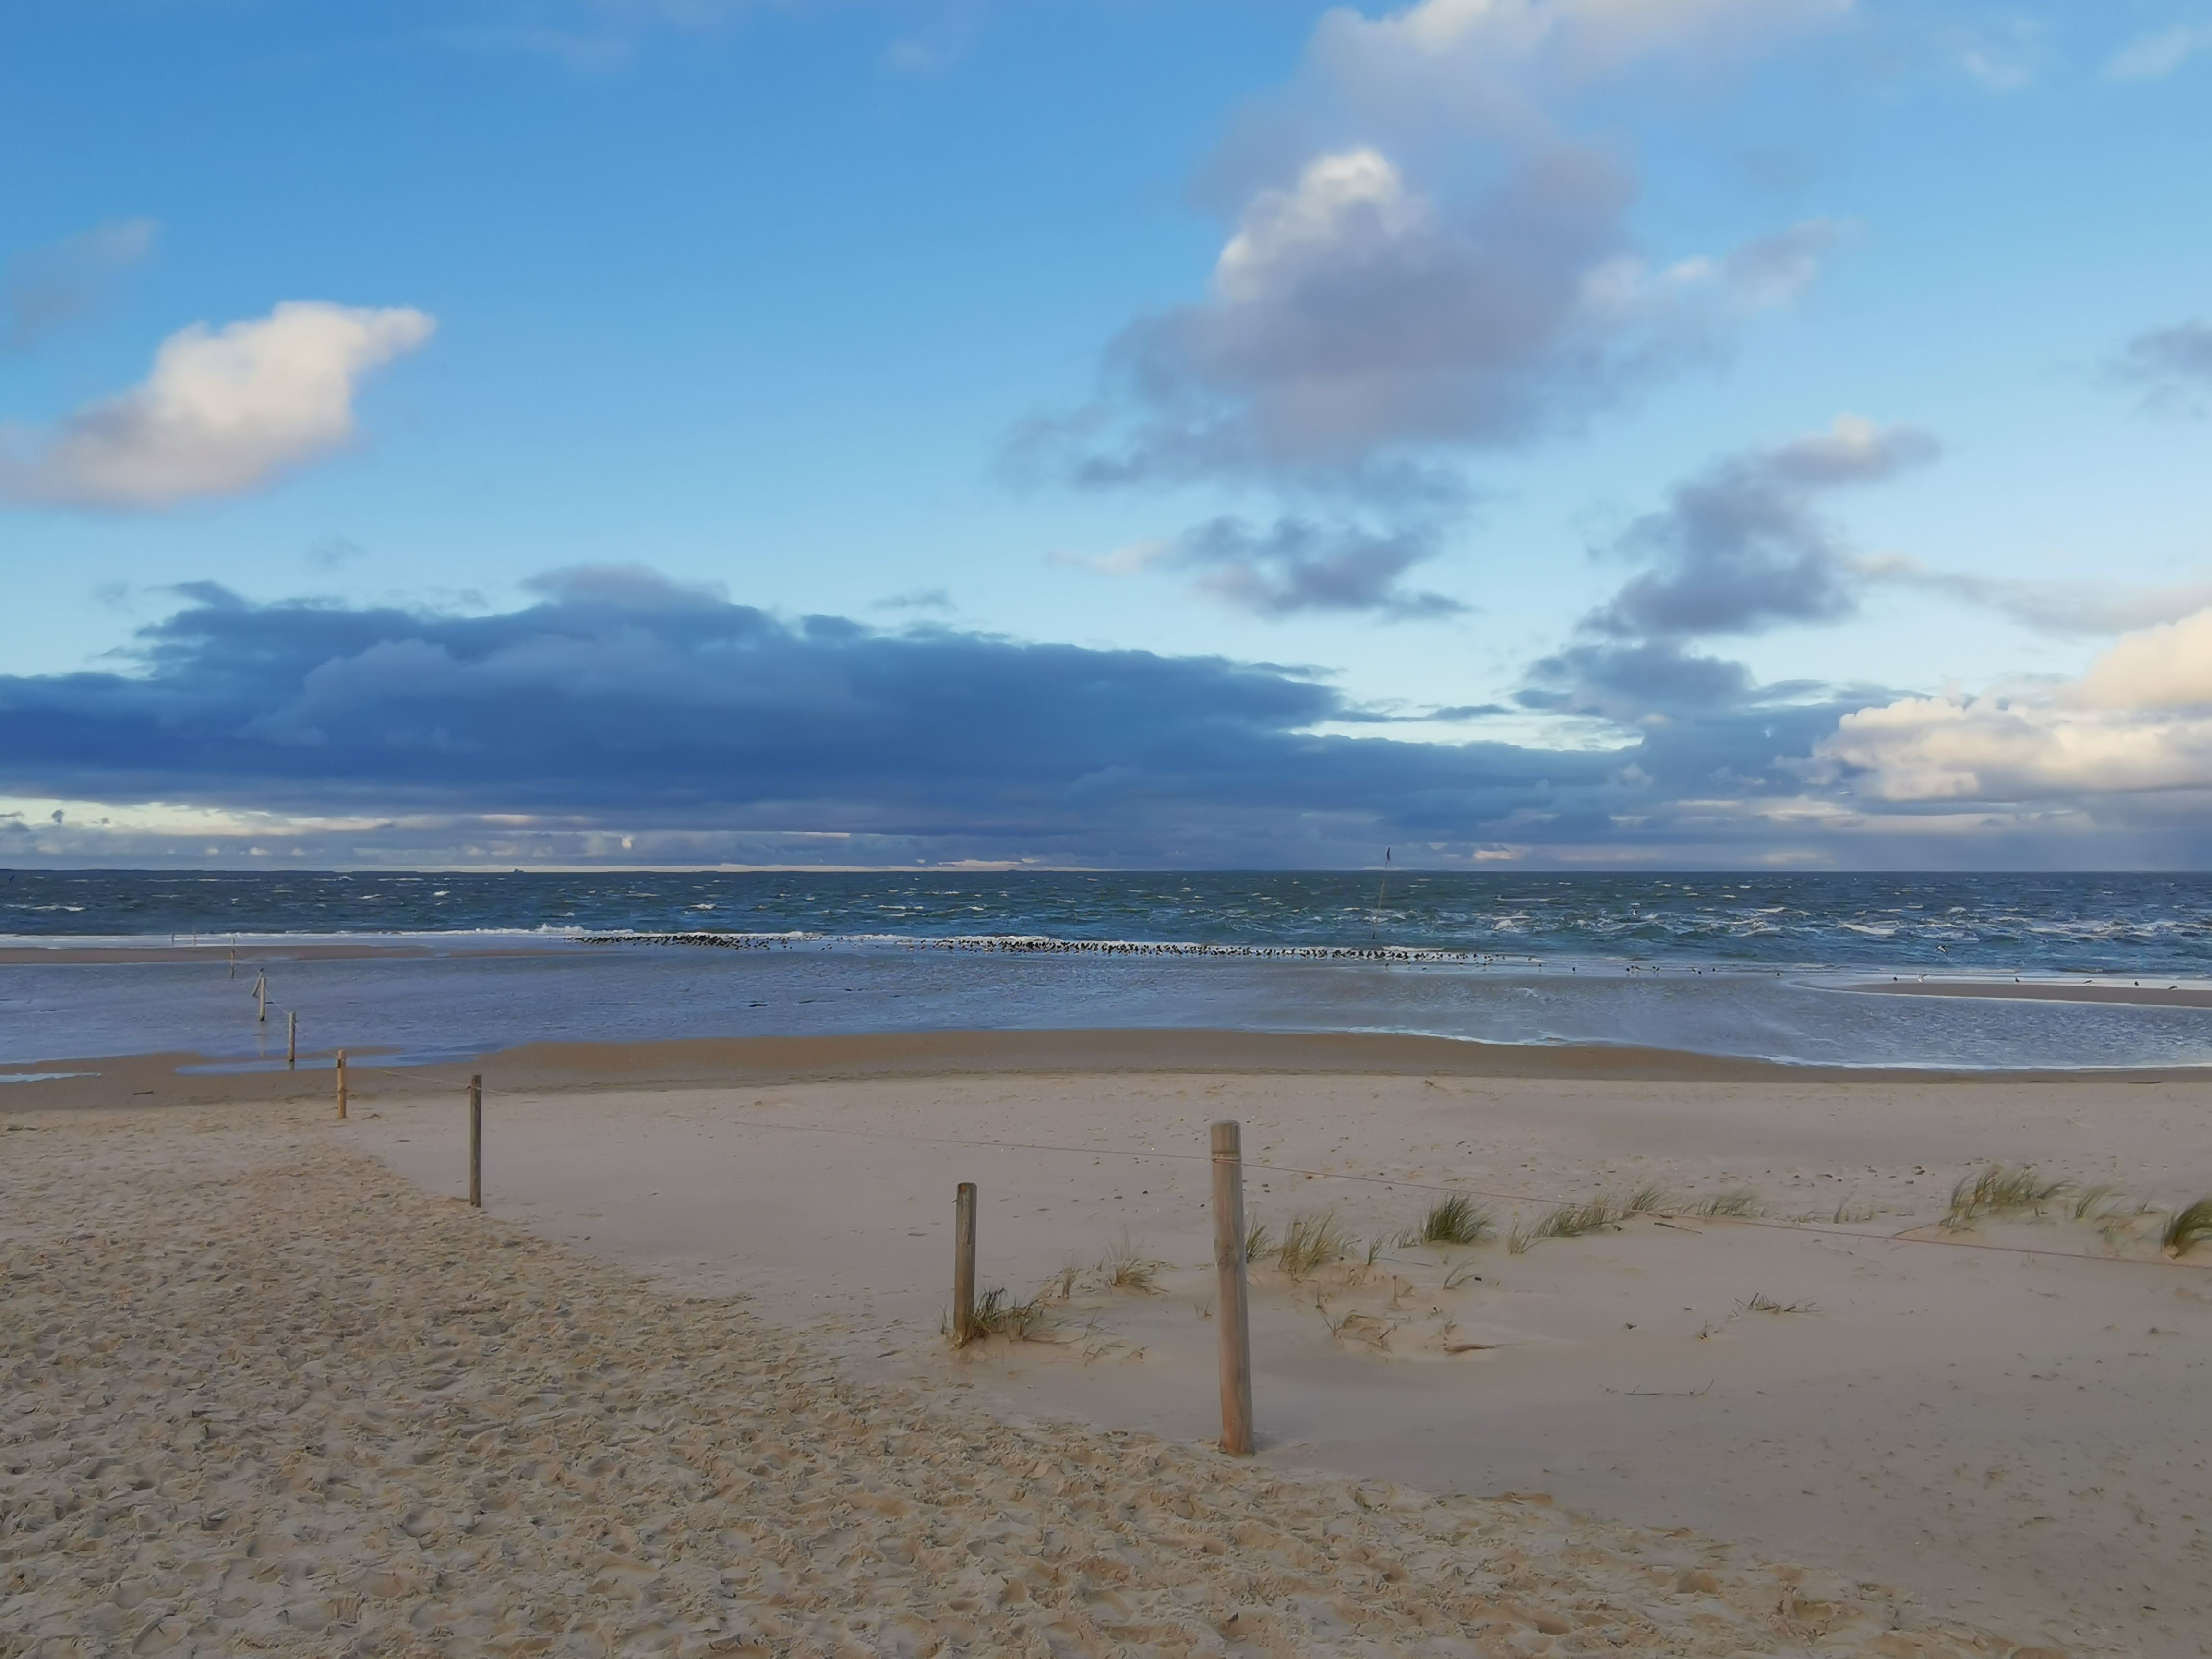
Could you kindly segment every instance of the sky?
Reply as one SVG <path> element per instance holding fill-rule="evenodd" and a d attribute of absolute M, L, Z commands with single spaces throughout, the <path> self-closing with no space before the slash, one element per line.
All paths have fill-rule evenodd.
<path fill-rule="evenodd" d="M 906 866 L 1420 867 L 2206 868 L 2212 838 L 2212 0 L 1425 0 L 1394 8 L 1215 0 L 8 0 L 0 38 L 0 866 Z"/>

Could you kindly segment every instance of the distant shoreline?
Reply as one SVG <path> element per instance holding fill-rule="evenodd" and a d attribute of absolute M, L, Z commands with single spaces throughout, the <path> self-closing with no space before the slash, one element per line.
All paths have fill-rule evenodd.
<path fill-rule="evenodd" d="M 2022 980 L 2008 982 L 1960 980 L 1910 981 L 1841 986 L 1838 989 L 1887 994 L 1982 998 L 2003 1000 L 2212 1008 L 2212 988 L 2168 985 L 2114 984 L 2101 981 L 2071 983 L 2046 979 Z"/>

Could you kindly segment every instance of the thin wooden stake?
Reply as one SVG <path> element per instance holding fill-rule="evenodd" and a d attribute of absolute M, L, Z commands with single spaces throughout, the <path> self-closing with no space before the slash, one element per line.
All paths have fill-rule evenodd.
<path fill-rule="evenodd" d="M 974 1182 L 962 1182 L 957 1185 L 956 1198 L 953 1333 L 955 1346 L 964 1346 L 975 1334 L 975 1274 L 977 1220 L 977 1188 Z"/>
<path fill-rule="evenodd" d="M 265 1024 L 267 1013 L 267 986 L 265 972 L 258 975 L 254 990 L 258 1004 L 257 1020 Z"/>
<path fill-rule="evenodd" d="M 1222 1419 L 1221 1449 L 1232 1455 L 1249 1455 L 1254 1450 L 1252 1391 L 1240 1124 L 1224 1120 L 1212 1125 L 1211 1141 L 1215 1242 L 1218 1287 L 1216 1314 L 1219 1341 L 1219 1382 Z"/>
<path fill-rule="evenodd" d="M 336 1085 L 337 1117 L 338 1121 L 344 1121 L 348 1115 L 348 1084 L 345 1051 L 342 1048 L 336 1051 Z"/>
<path fill-rule="evenodd" d="M 296 1058 L 297 1018 L 295 1011 L 288 1011 L 288 1067 L 296 1067 Z"/>
<path fill-rule="evenodd" d="M 470 1203 L 472 1207 L 482 1208 L 482 1076 L 477 1074 L 471 1077 L 468 1091 L 470 1118 Z"/>

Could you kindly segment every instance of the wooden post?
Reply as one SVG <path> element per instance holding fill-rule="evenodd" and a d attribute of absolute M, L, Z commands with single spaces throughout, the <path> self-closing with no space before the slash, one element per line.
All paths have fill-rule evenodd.
<path fill-rule="evenodd" d="M 254 991 L 258 1004 L 257 1020 L 265 1024 L 267 1011 L 267 989 L 265 972 L 258 975 Z"/>
<path fill-rule="evenodd" d="M 348 1085 L 345 1050 L 338 1049 L 336 1053 L 336 1086 L 337 1117 L 338 1121 L 344 1121 L 348 1115 Z"/>
<path fill-rule="evenodd" d="M 977 1188 L 974 1182 L 960 1182 L 956 1195 L 953 1333 L 955 1346 L 964 1346 L 975 1335 L 975 1270 L 977 1225 Z"/>
<path fill-rule="evenodd" d="M 295 1011 L 288 1011 L 288 1067 L 296 1067 L 296 1049 L 297 1022 Z"/>
<path fill-rule="evenodd" d="M 1212 1124 L 1211 1139 L 1215 1242 L 1218 1287 L 1216 1314 L 1219 1341 L 1219 1380 L 1222 1419 L 1221 1449 L 1231 1455 L 1249 1455 L 1254 1450 L 1252 1395 L 1240 1125 L 1232 1120 Z"/>
<path fill-rule="evenodd" d="M 471 1077 L 468 1091 L 470 1118 L 470 1203 L 472 1207 L 482 1207 L 481 1170 L 482 1164 L 482 1076 L 477 1074 Z"/>

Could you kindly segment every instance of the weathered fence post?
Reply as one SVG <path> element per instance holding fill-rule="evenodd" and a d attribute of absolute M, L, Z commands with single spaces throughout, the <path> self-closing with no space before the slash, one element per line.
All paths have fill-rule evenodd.
<path fill-rule="evenodd" d="M 470 1121 L 470 1206 L 482 1208 L 482 1074 L 471 1076 L 468 1091 Z"/>
<path fill-rule="evenodd" d="M 955 1347 L 963 1346 L 975 1335 L 975 1268 L 977 1227 L 977 1188 L 974 1182 L 960 1182 L 956 1195 L 953 1332 Z"/>
<path fill-rule="evenodd" d="M 288 1068 L 296 1066 L 297 1016 L 295 1011 L 288 1011 Z"/>
<path fill-rule="evenodd" d="M 1212 1124 L 1211 1139 L 1215 1248 L 1218 1284 L 1217 1313 L 1219 1342 L 1219 1380 L 1222 1418 L 1221 1449 L 1232 1455 L 1247 1455 L 1253 1452 L 1253 1416 L 1240 1124 L 1233 1120 Z"/>
<path fill-rule="evenodd" d="M 345 1051 L 342 1048 L 336 1051 L 336 1086 L 337 1117 L 339 1121 L 346 1121 L 348 1115 L 348 1083 Z"/>

